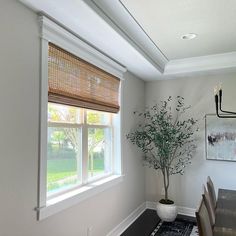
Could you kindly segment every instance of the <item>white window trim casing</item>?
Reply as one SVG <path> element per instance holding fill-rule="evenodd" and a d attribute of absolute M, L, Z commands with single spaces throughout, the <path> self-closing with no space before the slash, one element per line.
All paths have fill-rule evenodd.
<path fill-rule="evenodd" d="M 41 29 L 41 84 L 40 91 L 41 89 L 40 108 L 40 131 L 39 162 L 38 207 L 36 208 L 38 220 L 41 220 L 71 206 L 99 193 L 122 181 L 124 176 L 123 175 L 122 149 L 121 142 L 122 129 L 123 89 L 123 74 L 127 69 L 120 65 L 71 33 L 46 17 L 41 15 L 39 18 Z M 120 110 L 118 118 L 115 119 L 115 126 L 118 128 L 114 130 L 114 135 L 121 141 L 115 142 L 114 149 L 115 154 L 120 158 L 115 158 L 115 163 L 114 174 L 108 177 L 86 185 L 55 197 L 51 199 L 47 199 L 47 128 L 48 124 L 47 119 L 48 89 L 48 43 L 51 42 L 79 57 L 112 74 L 121 79 L 120 98 Z"/>

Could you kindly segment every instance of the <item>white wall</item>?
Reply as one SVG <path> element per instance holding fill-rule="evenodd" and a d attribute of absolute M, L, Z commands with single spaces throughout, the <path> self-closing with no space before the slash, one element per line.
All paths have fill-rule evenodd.
<path fill-rule="evenodd" d="M 214 86 L 221 82 L 223 83 L 224 97 L 224 108 L 236 111 L 236 94 L 235 92 L 236 82 L 235 78 L 236 74 L 216 74 L 214 75 L 193 77 L 187 78 L 146 83 L 145 93 L 146 95 L 146 103 L 148 106 L 152 105 L 157 101 L 165 99 L 170 95 L 174 97 L 180 95 L 184 97 L 186 104 L 192 105 L 191 115 L 199 120 L 200 131 L 197 136 L 198 141 L 197 142 L 198 148 L 191 165 L 186 168 L 186 173 L 182 176 L 178 176 L 176 175 L 171 177 L 170 196 L 175 200 L 178 205 L 192 208 L 196 208 L 200 200 L 202 188 L 202 184 L 206 182 L 207 175 L 210 175 L 215 183 L 216 187 L 236 189 L 236 162 L 212 161 L 206 160 L 205 151 L 205 127 L 204 118 L 205 114 L 215 113 L 215 107 L 213 91 Z M 163 186 L 161 175 L 152 170 L 147 168 L 146 171 L 146 199 L 150 201 L 155 201 L 161 198 L 161 190 Z"/>
<path fill-rule="evenodd" d="M 0 45 L 0 107 L 1 111 L 0 118 L 0 230 L 0 236 L 86 236 L 87 226 L 93 226 L 92 236 L 104 236 L 125 218 L 145 200 L 144 181 L 144 170 L 140 161 L 140 155 L 132 145 L 126 141 L 125 135 L 132 126 L 133 122 L 133 116 L 132 111 L 143 106 L 144 102 L 144 83 L 128 73 L 125 75 L 124 90 L 124 115 L 122 143 L 123 147 L 125 180 L 120 184 L 72 207 L 42 221 L 37 221 L 34 209 L 37 205 L 38 156 L 39 128 L 39 95 L 40 51 L 39 28 L 36 14 L 15 0 L 1 0 L 0 15 L 0 30 L 1 34 Z"/>

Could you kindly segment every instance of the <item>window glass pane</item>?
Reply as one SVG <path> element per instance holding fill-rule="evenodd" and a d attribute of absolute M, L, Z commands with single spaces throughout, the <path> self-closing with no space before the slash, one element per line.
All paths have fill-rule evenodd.
<path fill-rule="evenodd" d="M 111 172 L 111 128 L 89 128 L 88 131 L 88 154 L 89 158 L 88 163 L 88 175 L 89 179 L 93 178 L 94 177 L 98 177 Z"/>
<path fill-rule="evenodd" d="M 81 162 L 81 130 L 78 128 L 54 127 L 48 127 L 48 144 L 47 167 L 47 186 L 48 196 L 59 191 L 62 191 L 81 183 Z"/>
<path fill-rule="evenodd" d="M 110 113 L 102 112 L 91 110 L 87 110 L 87 122 L 88 124 L 101 125 L 107 125 L 111 123 L 111 115 Z"/>
<path fill-rule="evenodd" d="M 74 123 L 82 123 L 82 120 L 81 109 L 75 107 L 58 104 L 52 103 L 48 103 L 48 122 L 55 122 Z"/>

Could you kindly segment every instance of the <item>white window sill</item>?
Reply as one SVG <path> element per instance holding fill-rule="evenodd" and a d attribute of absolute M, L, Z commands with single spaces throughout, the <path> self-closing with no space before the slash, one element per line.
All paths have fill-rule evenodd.
<path fill-rule="evenodd" d="M 80 202 L 101 192 L 123 181 L 124 176 L 122 175 L 113 175 L 95 182 L 91 183 L 79 188 L 66 193 L 51 199 L 47 201 L 47 205 L 45 207 L 41 207 L 39 210 L 38 219 L 41 220 L 46 218 L 54 214 L 70 207 Z"/>

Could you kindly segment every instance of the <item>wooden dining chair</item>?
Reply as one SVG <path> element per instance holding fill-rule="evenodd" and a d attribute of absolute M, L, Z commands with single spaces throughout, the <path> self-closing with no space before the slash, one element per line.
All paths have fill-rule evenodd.
<path fill-rule="evenodd" d="M 213 228 L 215 224 L 215 209 L 213 205 L 212 204 L 210 197 L 210 195 L 205 186 L 203 184 L 203 199 L 209 215 L 210 223 L 212 227 Z"/>
<path fill-rule="evenodd" d="M 197 223 L 198 228 L 199 236 L 213 236 L 212 226 L 211 225 L 209 216 L 208 211 L 206 207 L 205 203 L 202 196 L 202 198 L 198 210 L 195 212 Z"/>
<path fill-rule="evenodd" d="M 209 175 L 207 178 L 207 187 L 210 197 L 210 199 L 215 210 L 217 202 L 216 199 L 216 195 L 214 185 Z"/>

